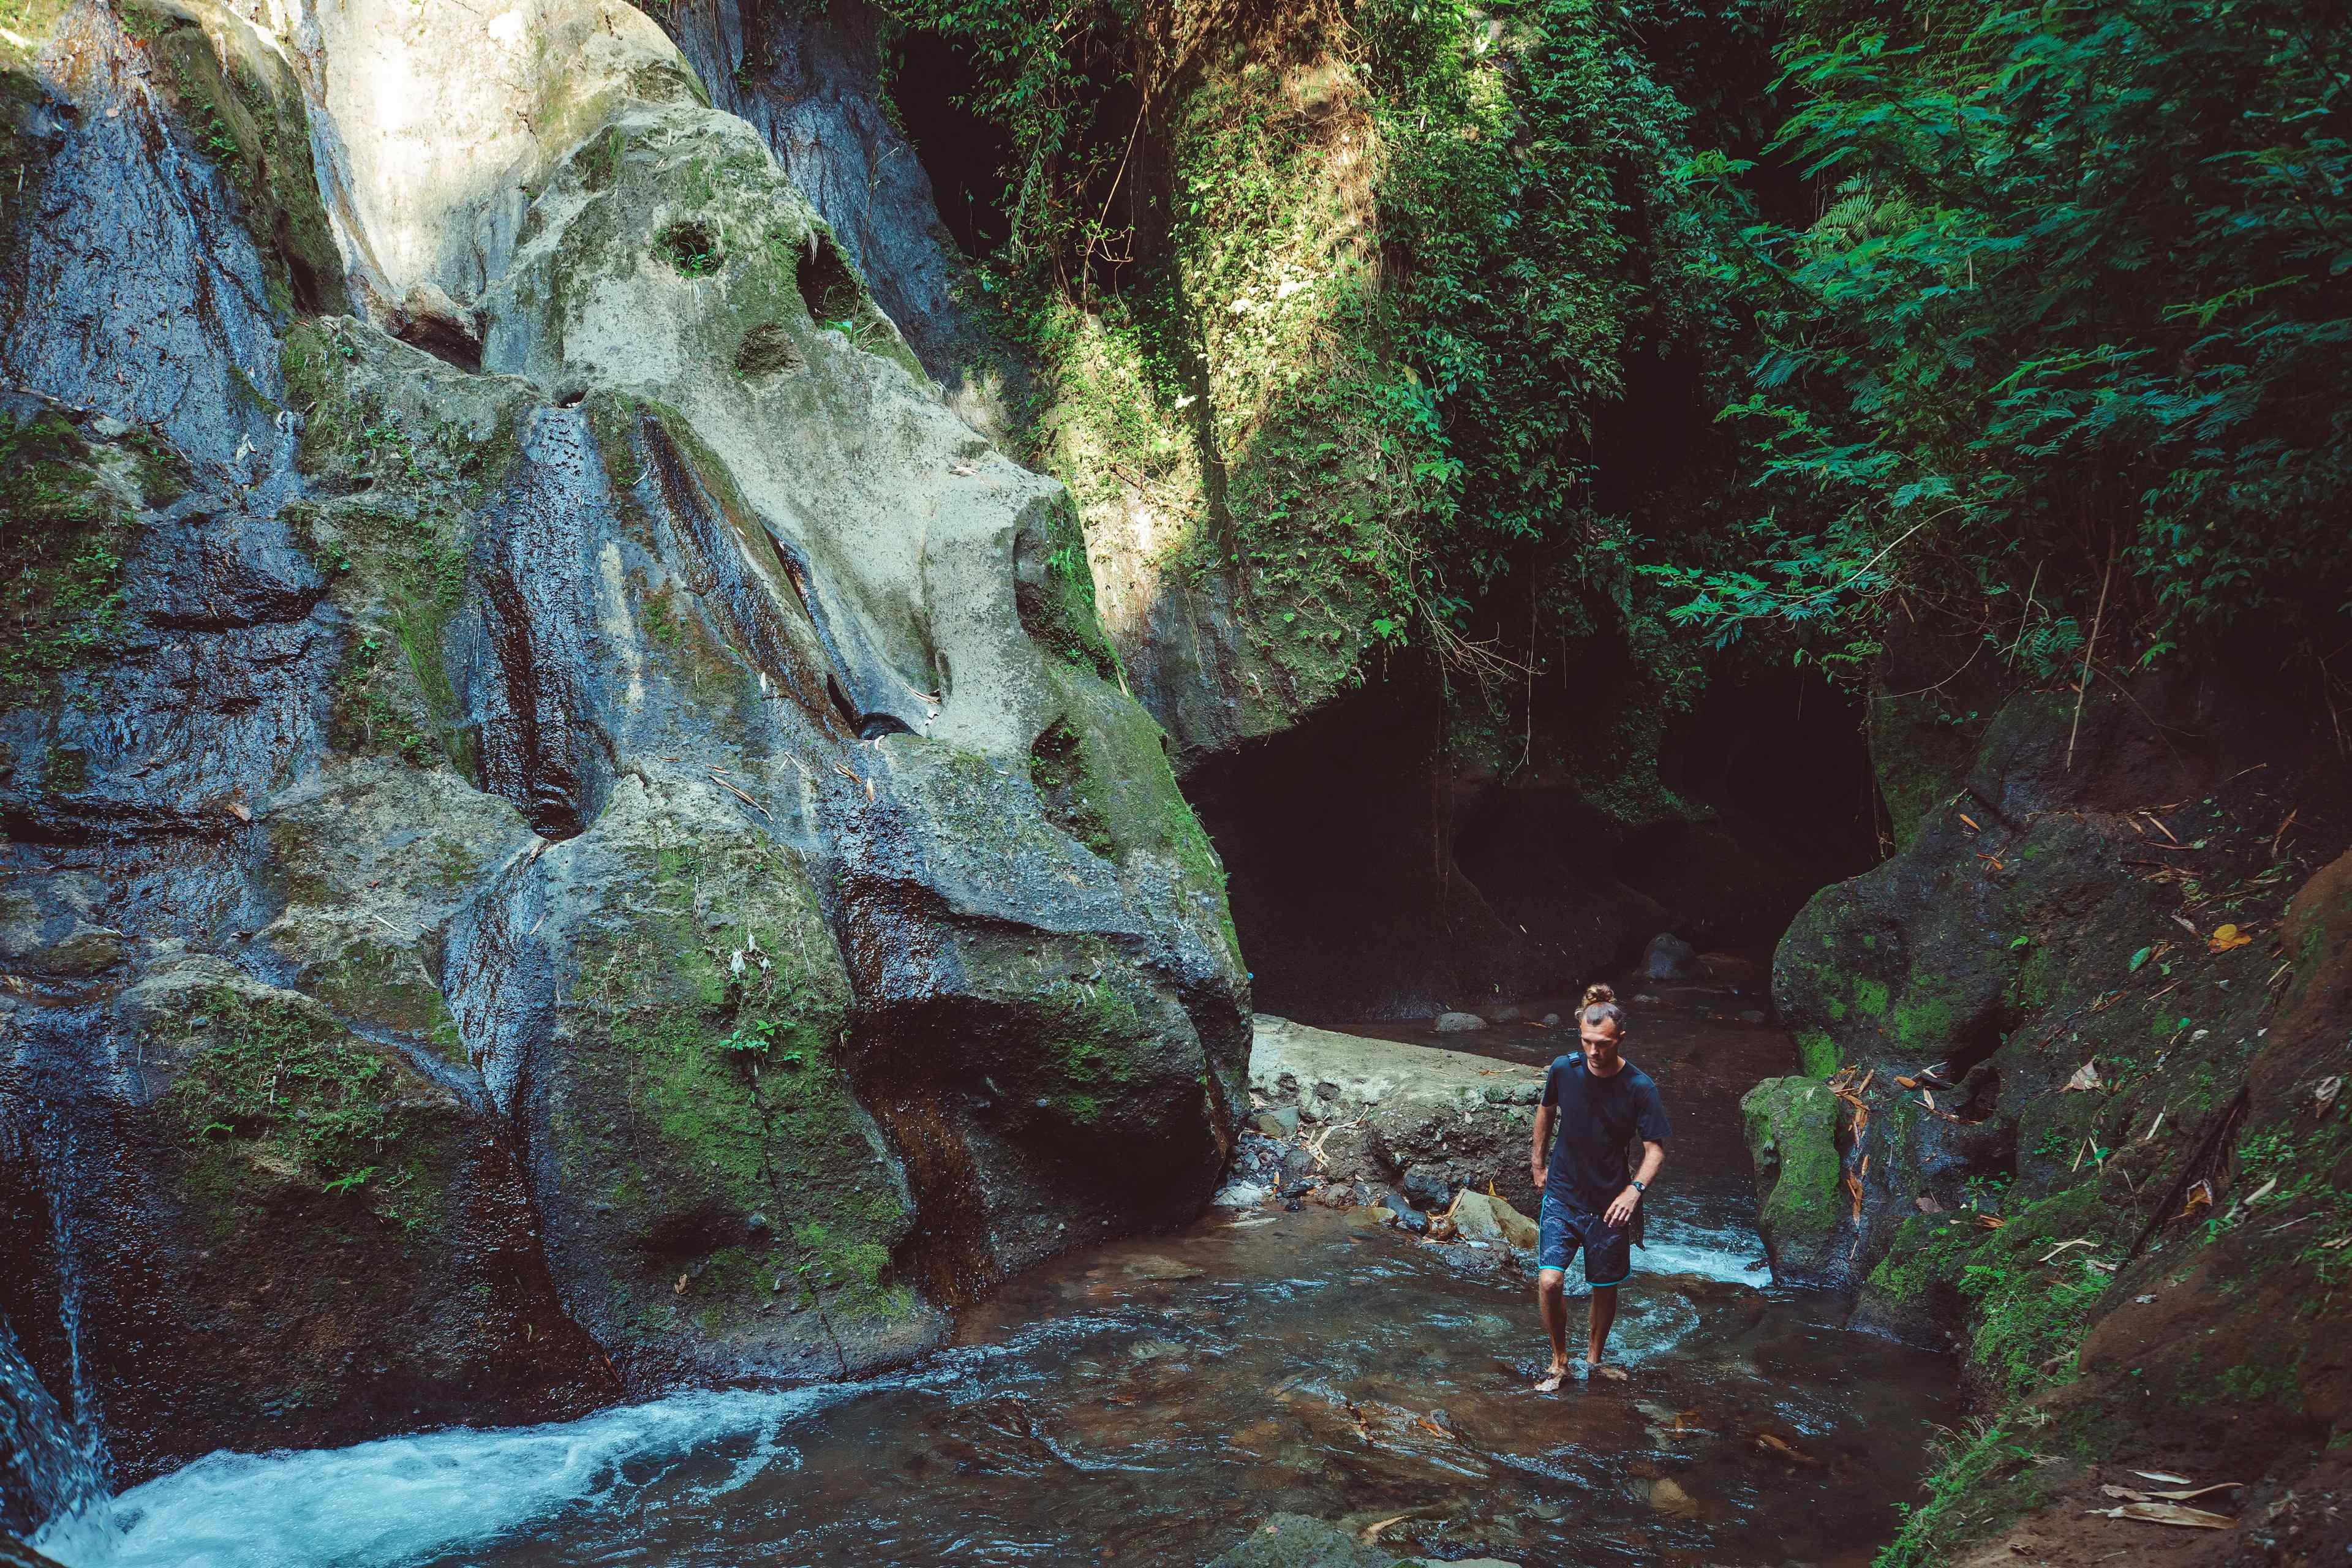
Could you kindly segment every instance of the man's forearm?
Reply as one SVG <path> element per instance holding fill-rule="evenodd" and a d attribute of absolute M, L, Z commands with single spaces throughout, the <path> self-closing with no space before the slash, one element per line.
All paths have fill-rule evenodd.
<path fill-rule="evenodd" d="M 1654 1180 L 1663 1164 L 1664 1154 L 1664 1144 L 1656 1142 L 1644 1142 L 1643 1158 L 1635 1179 L 1645 1187 Z"/>
<path fill-rule="evenodd" d="M 1548 1146 L 1553 1114 L 1552 1107 L 1543 1106 L 1538 1109 L 1534 1123 L 1530 1152 L 1530 1169 L 1540 1179 L 1546 1169 Z"/>

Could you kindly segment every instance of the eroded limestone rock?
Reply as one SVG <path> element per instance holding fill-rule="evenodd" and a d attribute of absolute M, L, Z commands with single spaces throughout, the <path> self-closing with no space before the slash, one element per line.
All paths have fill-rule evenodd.
<path fill-rule="evenodd" d="M 1220 865 L 1174 784 L 1158 728 L 1119 689 L 1060 488 L 997 454 L 950 409 L 760 134 L 709 105 L 675 47 L 637 11 L 593 0 L 486 13 L 438 0 L 251 23 L 191 0 L 127 27 L 85 5 L 41 90 L 74 101 L 33 173 L 70 224 L 10 231 L 4 263 L 57 308 L 7 315 L 0 363 L 89 405 L 8 394 L 6 432 L 64 486 L 41 560 L 99 529 L 114 552 L 87 593 L 52 595 L 58 655 L 11 683 L 0 709 L 0 931 L 13 984 L 0 997 L 0 1206 L 66 1251 L 0 1279 L 0 1302 L 45 1383 L 63 1378 L 77 1321 L 122 1484 L 210 1448 L 346 1442 L 430 1420 L 523 1420 L 681 1379 L 831 1377 L 904 1359 L 940 1338 L 950 1307 L 1083 1233 L 1187 1218 L 1209 1196 L 1238 1121 L 1249 1026 Z M 219 310 L 172 315 L 161 355 L 102 342 L 93 259 L 106 246 L 151 258 L 150 301 L 225 289 Z M 341 273 L 319 277 L 322 224 Z"/>

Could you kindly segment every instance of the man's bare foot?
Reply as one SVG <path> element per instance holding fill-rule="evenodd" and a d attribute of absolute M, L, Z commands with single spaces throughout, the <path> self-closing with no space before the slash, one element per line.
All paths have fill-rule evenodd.
<path fill-rule="evenodd" d="M 1613 1382 L 1626 1382 L 1629 1375 L 1625 1370 L 1612 1363 L 1587 1362 L 1588 1376 Z"/>
<path fill-rule="evenodd" d="M 1565 1363 L 1555 1363 L 1550 1367 L 1546 1376 L 1536 1386 L 1536 1391 L 1541 1393 L 1558 1392 L 1568 1375 L 1569 1369 Z"/>

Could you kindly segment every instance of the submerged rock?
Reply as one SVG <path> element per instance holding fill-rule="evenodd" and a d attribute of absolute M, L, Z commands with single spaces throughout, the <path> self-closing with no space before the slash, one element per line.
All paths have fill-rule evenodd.
<path fill-rule="evenodd" d="M 1481 1031 L 1489 1027 L 1488 1021 L 1477 1014 L 1463 1012 L 1444 1012 L 1438 1015 L 1433 1021 L 1433 1027 L 1438 1033 L 1459 1033 Z"/>
<path fill-rule="evenodd" d="M 1213 1561 L 1208 1568 L 1411 1568 L 1392 1552 L 1362 1541 L 1355 1532 L 1324 1521 L 1299 1515 L 1277 1515 L 1252 1531 L 1240 1543 Z"/>

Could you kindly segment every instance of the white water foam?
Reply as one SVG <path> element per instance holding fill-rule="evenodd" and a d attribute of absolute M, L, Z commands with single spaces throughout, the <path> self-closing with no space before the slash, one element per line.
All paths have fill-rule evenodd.
<path fill-rule="evenodd" d="M 661 1476 L 670 1464 L 712 1443 L 749 1442 L 708 1495 L 731 1490 L 768 1464 L 798 1462 L 776 1439 L 786 1423 L 862 1391 L 837 1385 L 782 1392 L 697 1392 L 601 1413 L 572 1423 L 487 1431 L 462 1428 L 330 1450 L 253 1455 L 217 1453 L 129 1490 L 89 1516 L 53 1521 L 32 1544 L 69 1568 L 317 1568 L 325 1564 L 394 1565 L 491 1541 L 572 1507 L 608 1508 Z"/>
<path fill-rule="evenodd" d="M 1772 1284 L 1763 1244 L 1751 1225 L 1711 1225 L 1663 1213 L 1651 1216 L 1645 1245 L 1634 1252 L 1635 1271 L 1643 1274 L 1692 1276 L 1760 1288 Z"/>

